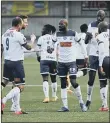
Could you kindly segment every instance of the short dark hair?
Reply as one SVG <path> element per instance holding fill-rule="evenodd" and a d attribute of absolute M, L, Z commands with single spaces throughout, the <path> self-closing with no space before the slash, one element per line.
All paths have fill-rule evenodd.
<path fill-rule="evenodd" d="M 13 19 L 12 22 L 12 26 L 16 26 L 15 27 L 19 25 L 20 24 L 22 24 L 22 21 L 20 17 L 17 17 Z"/>
<path fill-rule="evenodd" d="M 86 32 L 88 28 L 87 24 L 82 24 L 80 27 L 81 32 Z"/>
<path fill-rule="evenodd" d="M 16 17 L 20 17 L 22 19 L 27 19 L 29 17 L 26 15 L 19 15 Z"/>

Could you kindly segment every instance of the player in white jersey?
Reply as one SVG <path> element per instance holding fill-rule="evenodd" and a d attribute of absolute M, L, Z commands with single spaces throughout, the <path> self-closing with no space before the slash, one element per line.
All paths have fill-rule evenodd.
<path fill-rule="evenodd" d="M 77 71 L 76 60 L 76 52 L 75 43 L 81 39 L 78 36 L 77 32 L 70 30 L 68 30 L 68 21 L 66 19 L 62 19 L 61 21 L 60 19 L 59 26 L 59 32 L 56 33 L 58 46 L 58 74 L 60 78 L 61 84 L 61 98 L 63 103 L 63 107 L 59 110 L 57 111 L 60 112 L 65 112 L 69 111 L 68 106 L 67 94 L 66 81 L 67 78 L 66 78 L 69 71 L 70 80 L 71 84 L 75 90 L 75 93 L 78 98 L 80 105 L 82 111 L 86 111 L 86 108 L 84 103 L 82 99 L 82 96 L 80 87 L 78 83 L 76 83 L 76 75 Z"/>
<path fill-rule="evenodd" d="M 20 17 L 21 18 L 23 22 L 22 29 L 23 31 L 26 27 L 27 29 L 28 23 L 28 16 L 24 15 L 20 15 L 16 17 Z M 5 86 L 6 88 L 6 86 L 9 82 L 9 80 L 5 79 L 4 80 L 2 83 L 1 81 L 2 91 Z M 14 103 L 13 98 L 12 99 L 12 105 L 10 110 L 13 111 L 17 110 L 16 109 L 16 107 Z M 14 85 L 11 87 L 13 88 Z M 11 83 L 15 84 L 13 82 Z"/>
<path fill-rule="evenodd" d="M 36 37 L 33 34 L 31 37 L 31 45 L 27 44 L 26 39 L 23 34 L 21 34 L 20 30 L 22 29 L 22 25 L 23 23 L 21 18 L 17 17 L 12 20 L 12 28 L 8 29 L 2 36 L 2 41 L 4 49 L 4 65 L 3 78 L 8 80 L 10 81 L 14 81 L 15 86 L 2 100 L 2 113 L 3 115 L 3 110 L 5 106 L 5 105 L 8 100 L 13 98 L 16 105 L 16 107 L 15 114 L 19 115 L 20 114 L 27 114 L 27 113 L 21 110 L 20 105 L 20 92 L 22 92 L 24 88 L 25 82 L 25 76 L 23 64 L 24 56 L 24 52 L 23 48 L 24 46 L 27 50 L 31 50 L 31 47 L 33 47 L 33 44 Z"/>
<path fill-rule="evenodd" d="M 86 45 L 88 43 L 90 49 L 89 52 L 89 70 L 90 68 L 89 73 L 89 80 L 87 86 L 87 98 L 86 105 L 88 108 L 88 110 L 91 103 L 91 99 L 93 88 L 94 83 L 96 74 L 97 69 L 98 70 L 98 74 L 100 82 L 100 88 L 102 88 L 102 87 L 107 85 L 107 80 L 105 76 L 102 76 L 102 74 L 100 74 L 99 69 L 99 59 L 98 57 L 99 53 L 98 48 L 98 44 L 96 38 L 96 37 L 98 34 L 98 24 L 103 21 L 104 21 L 105 17 L 105 12 L 103 10 L 99 10 L 97 13 L 97 20 L 89 24 L 88 28 L 88 32 L 85 40 Z"/>
<path fill-rule="evenodd" d="M 99 23 L 98 27 L 99 31 L 99 35 L 95 38 L 97 38 L 99 53 L 99 70 L 102 75 L 107 77 L 109 80 L 110 76 L 110 63 L 109 48 L 109 31 L 107 31 L 108 25 L 108 23 L 104 21 L 100 23 Z M 98 110 L 103 111 L 109 111 L 109 109 L 107 103 L 107 91 L 106 86 L 103 82 L 102 84 L 103 84 L 100 89 L 100 92 L 102 100 L 102 107 Z"/>
<path fill-rule="evenodd" d="M 45 97 L 43 101 L 43 103 L 48 103 L 50 101 L 55 101 L 59 98 L 56 95 L 57 91 L 57 87 L 56 76 L 57 73 L 56 68 L 57 63 L 56 60 L 56 49 L 54 43 L 56 42 L 54 42 L 52 33 L 56 31 L 55 27 L 54 27 L 51 25 L 47 24 L 46 26 L 45 24 L 42 30 L 42 36 L 39 37 L 37 44 L 39 51 L 38 53 L 37 51 L 37 58 L 40 63 L 40 72 L 42 76 L 43 80 L 43 90 Z M 49 85 L 48 81 L 50 80 L 48 78 L 49 76 L 50 73 L 50 76 L 52 84 L 51 83 L 52 91 L 52 98 L 53 99 L 49 100 Z"/>
<path fill-rule="evenodd" d="M 77 77 L 85 76 L 87 73 L 87 63 L 88 59 L 86 47 L 87 47 L 85 43 L 85 38 L 88 27 L 87 24 L 82 24 L 80 27 L 81 33 L 78 34 L 81 39 L 80 41 L 76 43 L 76 53 L 77 53 L 76 57 L 76 61 L 78 72 L 77 73 Z M 70 87 L 70 80 L 68 75 L 67 79 L 68 77 L 67 81 L 68 85 L 67 83 L 68 87 L 67 85 L 68 93 L 71 93 L 69 94 L 73 93 L 70 89 L 71 85 Z"/>

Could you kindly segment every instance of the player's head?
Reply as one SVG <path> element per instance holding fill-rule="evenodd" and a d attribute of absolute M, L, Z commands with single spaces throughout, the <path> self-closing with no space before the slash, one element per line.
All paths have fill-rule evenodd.
<path fill-rule="evenodd" d="M 51 25 L 51 30 L 52 34 L 55 34 L 56 30 L 56 28 L 55 27 Z"/>
<path fill-rule="evenodd" d="M 99 10 L 97 13 L 97 20 L 99 23 L 103 21 L 104 21 L 105 17 L 105 12 L 103 10 Z"/>
<path fill-rule="evenodd" d="M 68 26 L 68 22 L 67 19 L 61 19 L 59 22 L 59 31 L 66 31 Z"/>
<path fill-rule="evenodd" d="M 25 29 L 28 25 L 28 16 L 26 15 L 20 15 L 17 17 L 19 17 L 23 20 L 23 24 L 22 29 Z"/>
<path fill-rule="evenodd" d="M 51 28 L 53 27 L 49 24 L 48 24 L 44 25 L 44 26 L 42 30 L 42 35 L 49 34 L 51 34 L 52 30 Z"/>
<path fill-rule="evenodd" d="M 82 24 L 80 27 L 81 32 L 86 33 L 88 29 L 88 28 L 87 24 Z"/>
<path fill-rule="evenodd" d="M 22 28 L 23 22 L 21 18 L 19 17 L 17 17 L 13 19 L 12 22 L 12 27 L 15 27 L 19 32 Z"/>
<path fill-rule="evenodd" d="M 102 23 L 101 21 L 98 25 L 98 31 L 99 33 L 104 32 L 106 32 L 108 28 L 108 23 L 104 21 Z"/>

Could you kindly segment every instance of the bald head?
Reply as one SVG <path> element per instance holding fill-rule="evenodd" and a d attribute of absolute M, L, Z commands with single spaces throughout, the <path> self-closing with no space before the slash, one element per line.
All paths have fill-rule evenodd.
<path fill-rule="evenodd" d="M 104 21 L 105 17 L 105 12 L 103 10 L 99 10 L 97 13 L 97 20 L 99 23 L 103 21 Z"/>
<path fill-rule="evenodd" d="M 68 22 L 67 19 L 61 19 L 59 22 L 59 31 L 66 31 L 68 26 Z"/>
<path fill-rule="evenodd" d="M 108 28 L 108 23 L 105 21 L 101 22 L 98 24 L 98 27 L 99 33 L 104 32 L 106 32 Z"/>

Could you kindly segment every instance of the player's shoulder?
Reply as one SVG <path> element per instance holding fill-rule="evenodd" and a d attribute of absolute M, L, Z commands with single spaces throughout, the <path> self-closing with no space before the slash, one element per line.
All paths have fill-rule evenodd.
<path fill-rule="evenodd" d="M 77 32 L 71 29 L 68 29 L 68 33 L 72 35 L 73 36 L 75 36 L 76 33 Z"/>
<path fill-rule="evenodd" d="M 98 21 L 94 21 L 89 24 L 91 27 L 97 27 L 98 25 Z"/>

